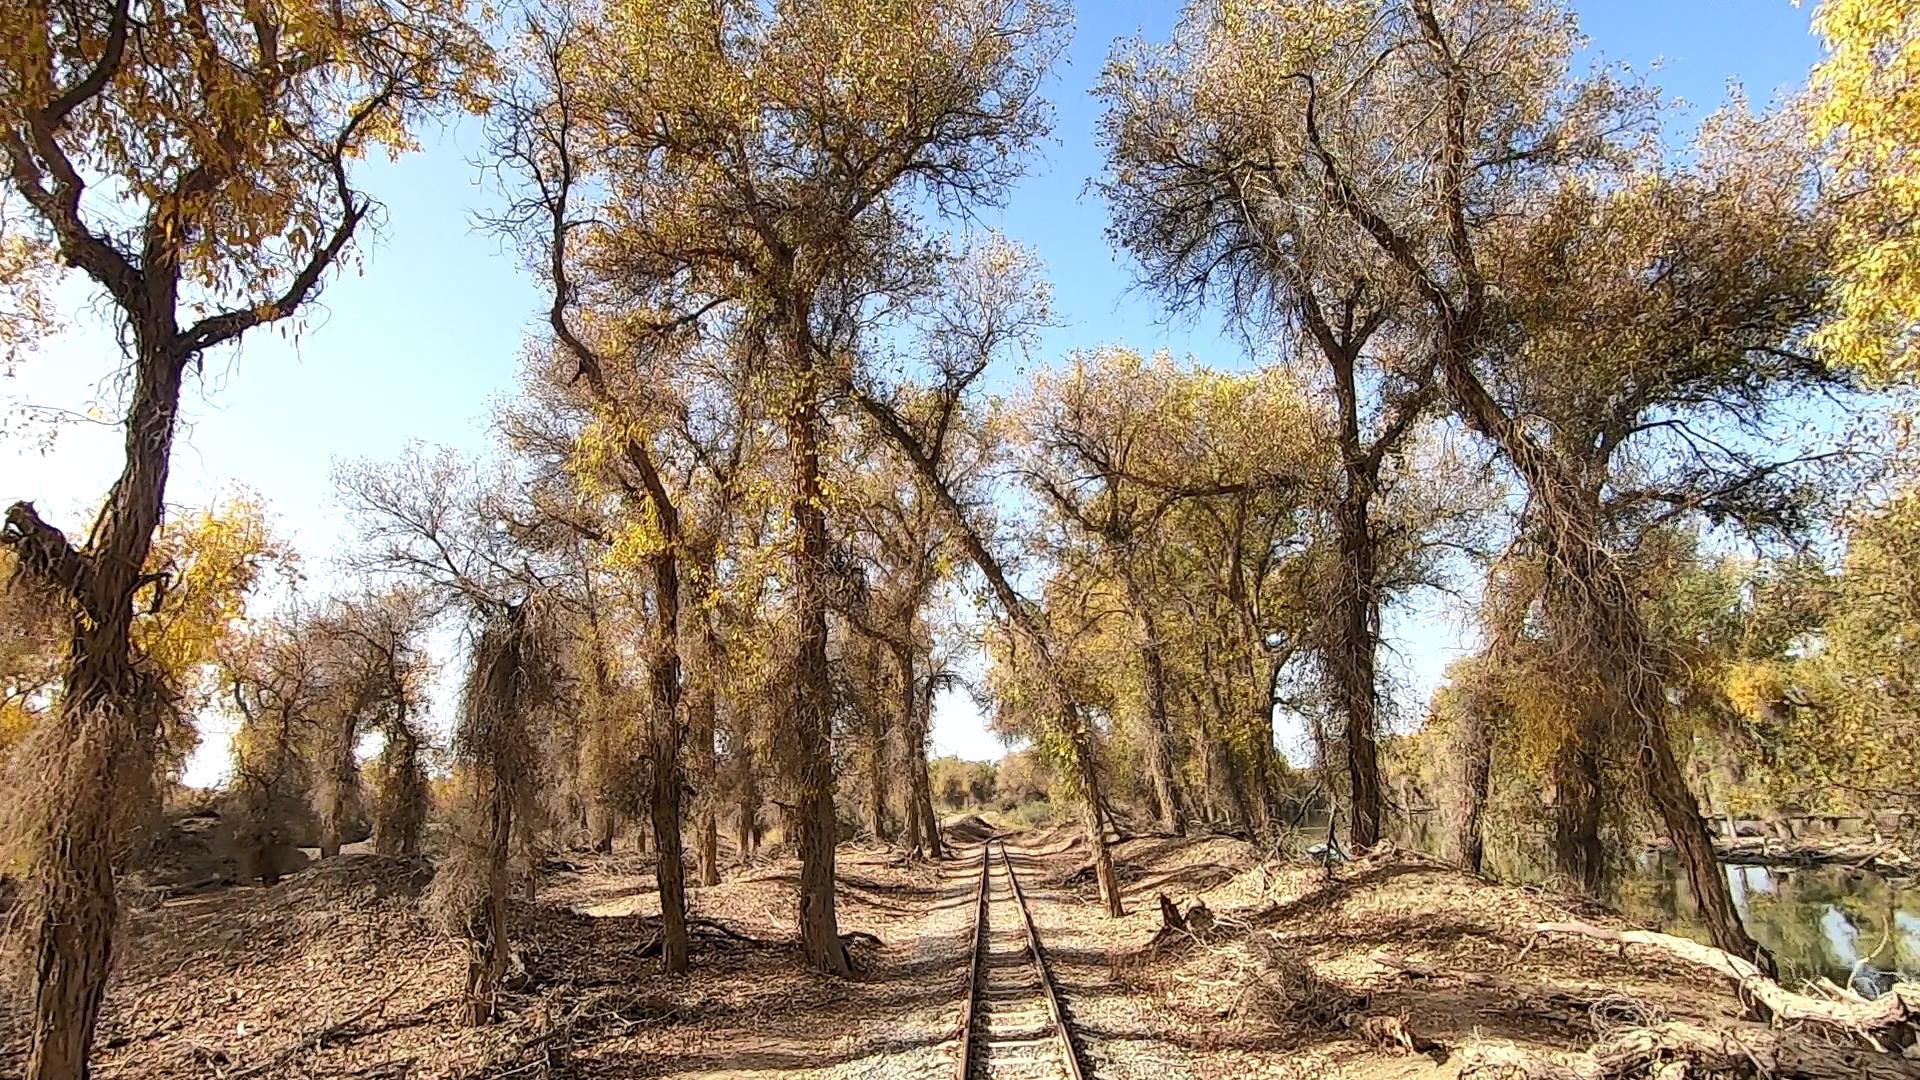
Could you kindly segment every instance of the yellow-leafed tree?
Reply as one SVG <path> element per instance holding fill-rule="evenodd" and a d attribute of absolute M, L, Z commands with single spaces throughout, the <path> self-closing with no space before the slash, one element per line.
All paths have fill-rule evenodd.
<path fill-rule="evenodd" d="M 1827 142 L 1830 166 L 1839 173 L 1841 218 L 1838 316 L 1819 336 L 1831 359 L 1883 379 L 1911 377 L 1920 371 L 1920 195 L 1920 0 L 1823 0 L 1813 21 L 1829 52 L 1814 74 L 1816 134 Z"/>

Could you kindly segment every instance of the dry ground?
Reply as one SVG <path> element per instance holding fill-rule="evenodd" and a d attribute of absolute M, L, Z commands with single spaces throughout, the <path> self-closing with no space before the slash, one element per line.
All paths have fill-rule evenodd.
<path fill-rule="evenodd" d="M 941 866 L 910 862 L 888 847 L 846 844 L 840 851 L 841 928 L 855 934 L 861 977 L 837 981 L 799 971 L 789 944 L 795 864 L 786 858 L 730 865 L 721 886 L 692 890 L 692 914 L 728 928 L 697 937 L 690 975 L 663 978 L 640 953 L 654 935 L 646 917 L 658 910 L 646 855 L 574 856 L 548 867 L 535 902 L 514 905 L 513 930 L 527 973 L 503 1001 L 503 1021 L 477 1030 L 458 1023 L 462 951 L 421 919 L 415 898 L 430 873 L 425 864 L 361 854 L 332 859 L 271 888 L 232 888 L 132 910 L 95 1057 L 97 1078 L 300 1078 L 931 1077 L 952 1075 L 976 870 L 971 848 Z M 1116 846 L 1128 915 L 1106 920 L 1083 883 L 1084 850 L 1074 830 L 1021 835 L 1013 856 L 1097 1078 L 1355 1077 L 1364 1080 L 1455 1076 L 1464 1043 L 1487 1038 L 1547 1047 L 1584 1046 L 1609 1025 L 1661 1016 L 1702 1019 L 1733 1016 L 1736 1003 L 1719 986 L 1586 942 L 1526 946 L 1529 923 L 1567 916 L 1568 906 L 1534 892 L 1484 883 L 1411 857 L 1370 859 L 1329 873 L 1310 865 L 1262 864 L 1248 845 L 1233 839 L 1134 839 Z M 1202 900 L 1221 922 L 1209 938 L 1157 937 L 1160 892 L 1186 907 Z M 18 1072 L 23 1048 L 19 1016 L 0 1010 L 0 1077 Z M 1383 951 L 1431 974 L 1416 978 L 1378 960 Z M 1407 1049 L 1378 1018 L 1391 1017 L 1420 1049 Z M 1567 1008 L 1567 999 L 1607 999 L 1598 1008 Z"/>

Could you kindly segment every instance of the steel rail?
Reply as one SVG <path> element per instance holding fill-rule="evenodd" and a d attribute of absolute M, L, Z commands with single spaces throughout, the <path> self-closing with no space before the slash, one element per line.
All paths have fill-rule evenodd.
<path fill-rule="evenodd" d="M 1003 840 L 1000 845 L 1002 862 L 1007 872 L 1012 891 L 1024 925 L 1030 953 L 1038 973 L 1044 999 L 1063 1053 L 1071 1080 L 1085 1080 L 1078 1053 L 1059 998 L 1045 954 Z"/>
<path fill-rule="evenodd" d="M 960 1018 L 960 1054 L 956 1076 L 958 1080 L 969 1080 L 971 1072 L 975 1004 L 979 994 L 982 959 L 985 952 L 983 934 L 985 929 L 991 867 L 991 839 L 982 843 L 981 873 L 977 889 L 967 987 Z"/>

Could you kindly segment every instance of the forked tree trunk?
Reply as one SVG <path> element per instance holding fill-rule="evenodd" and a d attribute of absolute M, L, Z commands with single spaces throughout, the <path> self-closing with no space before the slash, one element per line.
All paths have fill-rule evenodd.
<path fill-rule="evenodd" d="M 836 826 L 831 738 L 832 692 L 828 660 L 825 574 L 829 557 L 819 444 L 819 391 L 805 309 L 795 306 L 788 314 L 787 364 L 794 383 L 786 420 L 791 471 L 788 509 L 797 535 L 791 558 L 792 604 L 797 634 L 792 708 L 795 745 L 791 747 L 800 875 L 797 920 L 801 952 L 810 967 L 829 974 L 850 975 L 852 966 L 838 931 L 835 890 Z"/>

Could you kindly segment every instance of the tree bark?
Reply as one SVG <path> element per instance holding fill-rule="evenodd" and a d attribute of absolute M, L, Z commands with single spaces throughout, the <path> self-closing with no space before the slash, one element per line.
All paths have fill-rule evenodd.
<path fill-rule="evenodd" d="M 1175 772 L 1177 752 L 1167 698 L 1167 678 L 1156 625 L 1148 597 L 1138 579 L 1127 567 L 1121 567 L 1121 573 L 1135 621 L 1136 641 L 1145 684 L 1148 728 L 1146 734 L 1147 761 L 1152 779 L 1160 824 L 1176 835 L 1185 835 L 1188 815 L 1185 797 Z"/>
<path fill-rule="evenodd" d="M 678 649 L 679 581 L 676 554 L 670 546 L 655 558 L 656 639 L 649 675 L 653 713 L 650 726 L 652 771 L 649 810 L 657 855 L 656 878 L 662 916 L 662 970 L 673 974 L 687 970 L 689 943 L 686 919 L 681 800 L 685 781 L 680 760 L 685 728 L 681 710 L 681 674 Z M 678 530 L 665 529 L 670 545 Z M 662 507 L 659 517 L 666 520 L 671 512 Z"/>
<path fill-rule="evenodd" d="M 703 659 L 703 668 L 690 683 L 688 698 L 689 729 L 693 741 L 696 764 L 693 771 L 698 790 L 695 798 L 694 831 L 697 868 L 700 884 L 707 887 L 719 884 L 716 796 L 717 777 L 716 752 L 715 694 L 712 679 L 711 656 L 709 652 Z"/>
<path fill-rule="evenodd" d="M 1337 515 L 1342 568 L 1336 618 L 1337 647 L 1334 662 L 1337 690 L 1345 719 L 1345 738 L 1351 808 L 1350 839 L 1356 851 L 1372 847 L 1381 837 L 1383 803 L 1378 762 L 1376 660 L 1377 642 L 1374 585 L 1376 556 L 1367 517 L 1367 489 L 1359 478 L 1349 476 L 1350 489 Z"/>
<path fill-rule="evenodd" d="M 1600 896 L 1605 876 L 1605 856 L 1599 833 L 1602 807 L 1599 751 L 1591 720 L 1583 717 L 1557 752 L 1554 760 L 1553 851 L 1556 871 L 1573 882 L 1588 896 Z"/>
<path fill-rule="evenodd" d="M 886 819 L 887 772 L 886 767 L 886 729 L 880 710 L 874 709 L 869 718 L 868 738 L 869 744 L 868 826 L 875 840 L 887 840 L 889 836 Z"/>
<path fill-rule="evenodd" d="M 1477 874 L 1483 870 L 1484 856 L 1483 815 L 1490 784 L 1491 736 L 1484 716 L 1476 703 L 1471 703 L 1462 713 L 1462 728 L 1458 737 L 1463 767 L 1454 823 L 1456 860 L 1462 869 Z"/>
<path fill-rule="evenodd" d="M 493 772 L 488 814 L 489 828 L 487 891 L 482 900 L 468 963 L 465 993 L 468 1022 L 475 1025 L 488 1023 L 493 1017 L 499 981 L 506 968 L 508 949 L 506 914 L 513 815 L 512 801 L 506 785 L 498 774 L 498 762 L 489 767 Z"/>
<path fill-rule="evenodd" d="M 161 703 L 150 676 L 136 666 L 131 643 L 133 604 L 162 514 L 186 356 L 161 345 L 177 336 L 170 291 L 136 322 L 134 384 L 126 422 L 124 465 L 94 525 L 86 553 L 75 550 L 60 531 L 40 520 L 30 504 L 18 503 L 8 510 L 0 539 L 13 549 L 22 573 L 61 595 L 72 615 L 71 644 L 53 725 L 59 753 L 36 768 L 53 779 L 37 811 L 48 816 L 31 846 L 24 890 L 38 905 L 38 918 L 28 927 L 26 943 L 34 964 L 33 1018 L 26 1073 L 28 1080 L 82 1080 L 89 1075 L 88 1056 L 111 964 L 117 911 L 112 862 L 123 842 L 128 782 L 146 784 Z M 149 267 L 157 282 L 171 281 L 170 266 Z"/>
<path fill-rule="evenodd" d="M 922 708 L 911 644 L 903 642 L 894 646 L 893 650 L 901 693 L 899 705 L 909 773 L 910 841 L 914 849 L 933 859 L 944 859 L 946 854 L 939 830 L 938 819 L 933 810 L 927 748 L 932 685 L 929 681 L 925 698 L 928 707 Z"/>
<path fill-rule="evenodd" d="M 788 368 L 794 383 L 786 418 L 792 485 L 788 507 L 796 534 L 791 563 L 792 607 L 797 633 L 792 706 L 794 734 L 794 783 L 801 868 L 797 920 L 802 953 L 809 965 L 823 973 L 850 975 L 850 960 L 838 931 L 835 889 L 836 822 L 833 792 L 831 733 L 832 691 L 828 662 L 825 574 L 829 555 L 819 444 L 818 374 L 814 366 L 805 309 L 796 305 L 788 314 Z"/>

